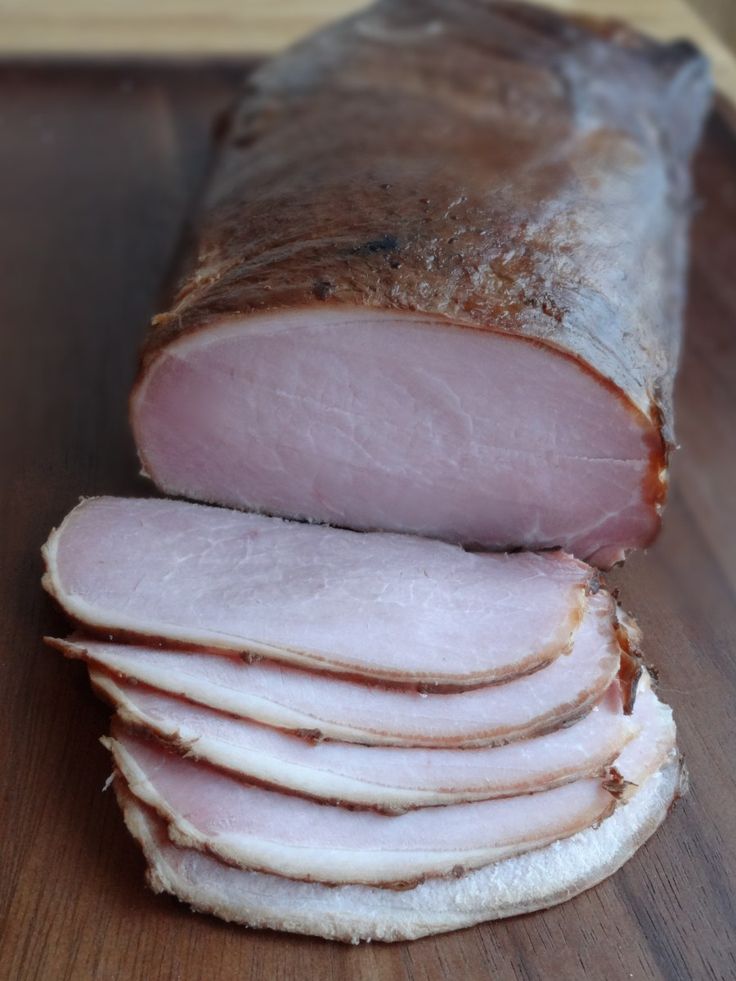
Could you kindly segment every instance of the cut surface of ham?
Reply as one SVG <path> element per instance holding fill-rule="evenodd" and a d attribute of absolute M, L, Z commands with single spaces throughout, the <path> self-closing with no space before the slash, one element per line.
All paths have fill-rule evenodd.
<path fill-rule="evenodd" d="M 203 761 L 247 780 L 307 797 L 388 811 L 518 795 L 551 788 L 586 776 L 601 776 L 637 731 L 636 722 L 623 714 L 621 695 L 617 683 L 588 715 L 574 725 L 542 736 L 490 749 L 427 749 L 361 746 L 335 742 L 313 744 L 303 738 L 243 720 L 237 720 L 153 690 L 116 680 L 92 668 L 90 674 L 93 687 L 116 708 L 118 717 L 129 727 L 151 733 L 188 758 Z"/>
<path fill-rule="evenodd" d="M 430 747 L 453 747 L 491 745 L 538 734 L 576 719 L 599 701 L 618 673 L 621 651 L 612 627 L 612 599 L 602 591 L 592 597 L 571 651 L 537 672 L 504 683 L 456 693 L 424 693 L 413 690 L 361 684 L 338 677 L 300 670 L 270 661 L 248 663 L 229 657 L 191 652 L 168 651 L 73 637 L 70 641 L 50 641 L 64 654 L 87 661 L 92 667 L 217 710 L 285 730 L 302 730 L 313 737 L 362 743 Z"/>
<path fill-rule="evenodd" d="M 525 913 L 566 901 L 615 872 L 649 838 L 665 818 L 680 790 L 680 765 L 674 758 L 646 780 L 626 805 L 620 807 L 603 823 L 539 849 L 498 862 L 456 878 L 432 878 L 410 889 L 400 891 L 363 885 L 331 886 L 238 869 L 218 861 L 214 856 L 173 844 L 164 821 L 129 792 L 119 776 L 113 784 L 129 830 L 142 847 L 149 867 L 148 880 L 154 892 L 169 892 L 193 908 L 249 927 L 277 929 L 355 943 L 364 940 L 399 941 L 454 930 L 484 921 Z"/>
<path fill-rule="evenodd" d="M 50 537 L 44 549 L 47 567 L 44 584 L 72 618 L 106 634 L 156 638 L 166 642 L 261 655 L 323 670 L 399 682 L 415 682 L 464 687 L 516 676 L 538 668 L 570 649 L 586 605 L 586 593 L 593 580 L 591 568 L 563 553 L 473 554 L 451 545 L 404 535 L 358 533 L 169 500 L 98 498 L 81 502 Z"/>
<path fill-rule="evenodd" d="M 361 14 L 328 28 L 256 72 L 236 113 L 201 215 L 195 248 L 170 309 L 154 319 L 131 404 L 132 424 L 144 469 L 164 491 L 213 502 L 359 528 L 399 530 L 495 548 L 559 546 L 604 567 L 653 540 L 666 490 L 668 451 L 672 444 L 671 394 L 680 343 L 690 191 L 688 165 L 708 105 L 709 85 L 706 63 L 690 46 L 657 44 L 623 28 L 579 22 L 520 5 L 453 0 L 385 0 Z"/>
<path fill-rule="evenodd" d="M 204 849 L 239 867 L 329 883 L 405 884 L 479 867 L 571 835 L 605 818 L 613 810 L 613 799 L 601 779 L 581 779 L 550 790 L 509 798 L 425 808 L 391 816 L 327 805 L 246 784 L 207 765 L 188 760 L 113 723 L 113 737 L 105 742 L 132 793 L 165 818 L 175 843 Z M 665 762 L 674 747 L 674 728 L 671 713 L 645 685 L 634 709 L 633 719 L 640 727 L 615 764 L 618 775 L 626 784 L 640 785 Z"/>

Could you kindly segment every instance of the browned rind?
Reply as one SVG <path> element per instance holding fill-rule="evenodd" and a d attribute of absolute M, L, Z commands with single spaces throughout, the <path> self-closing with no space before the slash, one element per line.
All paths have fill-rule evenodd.
<path fill-rule="evenodd" d="M 638 648 L 641 637 L 641 633 L 635 620 L 617 605 L 614 614 L 614 628 L 620 649 L 620 663 L 618 676 L 623 700 L 624 714 L 631 715 L 635 703 L 637 688 L 644 669 L 644 662 Z"/>
<path fill-rule="evenodd" d="M 612 795 L 617 803 L 626 803 L 636 791 L 639 785 L 625 779 L 615 765 L 611 765 L 608 769 L 602 783 L 603 788 Z"/>

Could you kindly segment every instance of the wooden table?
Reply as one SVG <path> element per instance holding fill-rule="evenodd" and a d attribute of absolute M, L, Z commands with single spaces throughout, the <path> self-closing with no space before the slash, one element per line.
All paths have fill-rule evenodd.
<path fill-rule="evenodd" d="M 125 414 L 136 348 L 175 253 L 190 201 L 207 163 L 213 121 L 230 99 L 243 66 L 212 67 L 5 68 L 0 74 L 0 431 L 4 458 L 0 486 L 0 698 L 2 815 L 0 906 L 3 912 L 0 978 L 15 981 L 262 979 L 565 979 L 723 979 L 736 977 L 734 886 L 736 882 L 736 507 L 736 139 L 721 118 L 713 117 L 697 168 L 701 205 L 696 222 L 687 350 L 679 388 L 679 431 L 682 442 L 663 536 L 649 556 L 636 556 L 614 578 L 645 629 L 648 657 L 661 668 L 663 695 L 675 706 L 693 789 L 656 837 L 610 881 L 557 909 L 409 944 L 351 947 L 228 926 L 144 889 L 142 857 L 125 832 L 111 793 L 102 793 L 110 761 L 97 739 L 107 728 L 107 710 L 90 695 L 83 669 L 43 647 L 41 635 L 64 633 L 66 626 L 40 588 L 40 544 L 80 494 L 152 492 L 139 477 Z"/>

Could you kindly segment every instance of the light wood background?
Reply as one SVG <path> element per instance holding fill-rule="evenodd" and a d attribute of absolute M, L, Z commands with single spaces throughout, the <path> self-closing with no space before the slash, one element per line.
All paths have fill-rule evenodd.
<path fill-rule="evenodd" d="M 240 56 L 244 53 L 268 53 L 277 50 L 321 24 L 365 5 L 365 0 L 0 0 L 0 57 L 24 55 L 192 56 Z M 688 37 L 697 42 L 711 57 L 720 87 L 736 101 L 736 62 L 724 39 L 736 39 L 736 0 L 546 0 L 550 5 L 563 9 L 621 17 L 660 38 Z"/>

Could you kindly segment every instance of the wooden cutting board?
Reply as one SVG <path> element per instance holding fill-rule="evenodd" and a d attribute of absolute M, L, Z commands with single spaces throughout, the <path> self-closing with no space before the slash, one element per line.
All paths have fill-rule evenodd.
<path fill-rule="evenodd" d="M 173 258 L 190 202 L 207 164 L 213 120 L 231 98 L 243 67 L 91 67 L 7 68 L 0 71 L 0 431 L 3 465 L 0 486 L 0 787 L 2 839 L 0 845 L 0 978 L 24 981 L 263 979 L 348 979 L 352 981 L 516 979 L 610 981 L 622 980 L 736 978 L 734 887 L 736 880 L 736 738 L 736 242 L 736 138 L 720 116 L 713 115 L 698 163 L 699 208 L 695 223 L 687 343 L 678 396 L 680 440 L 664 534 L 648 556 L 637 555 L 613 579 L 645 630 L 647 657 L 660 668 L 662 693 L 675 709 L 693 788 L 660 832 L 616 876 L 575 900 L 549 911 L 408 944 L 355 947 L 228 926 L 144 889 L 142 859 L 124 830 L 112 794 L 102 792 L 111 765 L 97 738 L 106 731 L 108 711 L 90 695 L 83 668 L 44 648 L 40 637 L 68 629 L 40 588 L 40 544 L 80 495 L 152 493 L 140 477 L 126 420 L 126 399 L 140 338 Z"/>

